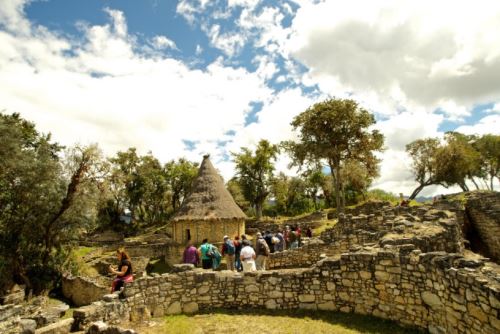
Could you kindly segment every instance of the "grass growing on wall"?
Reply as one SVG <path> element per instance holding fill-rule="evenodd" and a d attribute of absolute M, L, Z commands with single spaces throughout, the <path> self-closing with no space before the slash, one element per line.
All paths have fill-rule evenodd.
<path fill-rule="evenodd" d="M 255 311 L 251 310 L 239 311 L 221 311 L 191 316 L 183 315 L 167 316 L 160 320 L 160 324 L 150 328 L 140 328 L 140 332 L 148 334 L 170 333 L 180 334 L 225 333 L 265 333 L 269 334 L 294 333 L 328 333 L 347 334 L 366 333 L 389 334 L 420 333 L 415 330 L 401 327 L 393 322 L 369 316 L 322 311 L 303 311 L 299 310 L 289 311 Z"/>

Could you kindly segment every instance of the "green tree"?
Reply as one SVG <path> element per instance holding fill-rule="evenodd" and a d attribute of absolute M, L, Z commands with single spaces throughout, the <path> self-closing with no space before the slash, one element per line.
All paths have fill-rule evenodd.
<path fill-rule="evenodd" d="M 305 190 L 307 195 L 311 200 L 314 206 L 314 209 L 317 210 L 319 209 L 319 204 L 318 200 L 322 187 L 326 182 L 326 176 L 323 172 L 320 166 L 316 166 L 312 168 L 309 168 L 301 174 L 304 179 L 305 183 Z"/>
<path fill-rule="evenodd" d="M 366 163 L 362 164 L 357 161 L 349 160 L 343 166 L 342 173 L 342 177 L 344 180 L 344 193 L 349 204 L 357 204 L 361 198 L 366 201 L 366 194 L 375 177 L 379 175 L 375 164 Z"/>
<path fill-rule="evenodd" d="M 435 184 L 436 185 L 442 185 L 446 187 L 438 177 L 436 157 L 436 153 L 440 147 L 439 139 L 434 138 L 425 138 L 416 140 L 406 145 L 406 151 L 412 160 L 412 166 L 411 164 L 412 171 L 418 184 L 408 199 L 413 200 L 424 187 Z"/>
<path fill-rule="evenodd" d="M 436 169 L 436 176 L 440 183 L 446 186 L 451 186 L 457 184 L 464 191 L 470 191 L 466 181 L 471 180 L 477 189 L 480 189 L 473 177 L 481 177 L 481 165 L 480 154 L 473 147 L 471 143 L 475 141 L 476 136 L 469 136 L 455 132 L 447 132 L 445 135 L 446 144 L 439 147 L 435 153 Z"/>
<path fill-rule="evenodd" d="M 273 163 L 276 159 L 278 152 L 278 147 L 269 143 L 267 140 L 261 140 L 258 144 L 254 154 L 250 149 L 245 147 L 241 148 L 241 153 L 232 153 L 236 165 L 235 167 L 238 181 L 246 199 L 255 206 L 257 220 L 262 217 L 262 213 L 263 205 L 270 192 L 270 187 L 274 169 Z"/>
<path fill-rule="evenodd" d="M 228 191 L 229 191 L 236 203 L 242 210 L 242 211 L 247 212 L 251 207 L 251 206 L 250 202 L 246 200 L 241 187 L 237 179 L 233 177 L 227 182 L 226 187 Z"/>
<path fill-rule="evenodd" d="M 188 195 L 191 190 L 192 184 L 198 173 L 198 163 L 193 163 L 181 157 L 177 162 L 173 160 L 164 165 L 166 177 L 171 195 L 171 204 L 173 211 L 176 211 L 180 206 L 185 197 Z"/>
<path fill-rule="evenodd" d="M 80 225 L 89 211 L 75 205 L 87 204 L 83 184 L 93 181 L 92 167 L 98 155 L 96 147 L 78 148 L 68 155 L 64 164 L 59 156 L 63 147 L 51 141 L 50 135 L 39 134 L 34 124 L 23 119 L 17 114 L 8 115 L 0 114 L 0 197 L 0 257 L 2 284 L 6 284 L 10 280 L 23 282 L 29 288 L 39 292 L 48 286 L 57 276 L 63 268 L 68 258 L 68 242 L 77 235 Z"/>
<path fill-rule="evenodd" d="M 500 136 L 498 135 L 486 134 L 477 139 L 473 145 L 479 154 L 480 154 L 481 164 L 483 170 L 484 178 L 488 179 L 489 183 L 489 189 L 494 191 L 493 182 L 495 177 L 500 182 Z"/>
<path fill-rule="evenodd" d="M 337 209 L 342 213 L 344 205 L 343 183 L 342 174 L 343 165 L 348 161 L 357 161 L 362 164 L 369 164 L 378 163 L 378 159 L 374 156 L 374 152 L 382 150 L 384 138 L 380 131 L 368 129 L 375 124 L 375 117 L 364 109 L 360 107 L 356 101 L 348 99 L 330 99 L 314 105 L 294 118 L 291 124 L 294 130 L 299 130 L 297 142 L 291 141 L 284 142 L 283 145 L 290 154 L 295 164 L 301 166 L 305 163 L 312 163 L 325 162 L 329 167 L 334 180 L 334 185 Z"/>

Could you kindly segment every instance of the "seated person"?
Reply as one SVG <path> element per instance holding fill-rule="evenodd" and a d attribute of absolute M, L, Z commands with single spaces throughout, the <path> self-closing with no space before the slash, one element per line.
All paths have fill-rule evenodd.
<path fill-rule="evenodd" d="M 119 291 L 126 281 L 128 283 L 133 281 L 132 266 L 130 257 L 127 253 L 123 247 L 122 247 L 117 250 L 117 256 L 119 263 L 118 268 L 116 271 L 110 264 L 109 269 L 111 273 L 116 275 L 116 277 L 113 281 L 111 289 L 111 294 L 115 291 Z"/>

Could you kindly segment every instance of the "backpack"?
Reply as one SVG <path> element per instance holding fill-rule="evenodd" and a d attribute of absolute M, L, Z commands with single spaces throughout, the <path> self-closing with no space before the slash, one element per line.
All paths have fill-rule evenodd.
<path fill-rule="evenodd" d="M 229 255 L 234 255 L 235 253 L 235 248 L 234 244 L 231 240 L 227 240 L 225 243 L 226 248 L 226 252 L 225 253 Z"/>
<path fill-rule="evenodd" d="M 206 251 L 206 256 L 211 257 L 209 258 L 213 258 L 214 256 L 213 248 L 211 244 L 207 244 L 204 246 L 201 247 L 205 247 Z"/>
<path fill-rule="evenodd" d="M 259 255 L 261 255 L 268 256 L 270 252 L 270 249 L 267 243 L 264 239 L 259 239 L 258 242 L 259 251 Z"/>

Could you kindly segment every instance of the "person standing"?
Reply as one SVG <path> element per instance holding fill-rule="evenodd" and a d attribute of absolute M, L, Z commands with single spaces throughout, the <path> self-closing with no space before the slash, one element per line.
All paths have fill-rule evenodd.
<path fill-rule="evenodd" d="M 284 251 L 285 242 L 283 234 L 281 232 L 277 232 L 279 233 L 276 233 L 275 238 L 278 239 L 278 242 L 274 244 L 275 252 L 279 252 Z"/>
<path fill-rule="evenodd" d="M 221 252 L 223 257 L 225 257 L 227 266 L 227 269 L 233 271 L 235 270 L 235 246 L 233 241 L 232 241 L 227 235 L 223 237 L 223 241 L 222 250 Z"/>
<path fill-rule="evenodd" d="M 240 259 L 242 264 L 243 270 L 243 272 L 248 272 L 257 270 L 256 269 L 255 261 L 256 257 L 256 254 L 254 250 L 250 245 L 250 242 L 247 240 L 243 240 L 242 243 L 242 247 L 240 255 Z"/>
<path fill-rule="evenodd" d="M 289 224 L 288 226 L 287 224 L 283 233 L 284 239 L 284 249 L 290 249 L 290 234 L 291 232 Z"/>
<path fill-rule="evenodd" d="M 193 264 L 195 267 L 199 265 L 200 260 L 199 256 L 198 251 L 191 241 L 188 241 L 188 242 L 183 254 L 183 263 L 189 264 Z"/>
<path fill-rule="evenodd" d="M 233 242 L 235 247 L 235 268 L 237 271 L 241 271 L 243 270 L 240 257 L 241 252 L 242 248 L 242 244 L 239 239 L 239 237 L 240 236 L 236 235 Z"/>
<path fill-rule="evenodd" d="M 256 245 L 256 269 L 259 270 L 266 270 L 267 260 L 270 253 L 269 247 L 259 231 L 256 236 L 257 236 Z"/>
<path fill-rule="evenodd" d="M 202 243 L 198 250 L 199 255 L 201 258 L 202 264 L 202 268 L 204 269 L 208 269 L 212 268 L 212 259 L 209 255 L 209 250 L 210 252 L 212 248 L 212 244 L 208 243 L 208 239 L 203 239 Z"/>
<path fill-rule="evenodd" d="M 265 233 L 264 238 L 269 248 L 271 253 L 274 253 L 274 249 L 273 240 L 272 242 L 273 236 L 272 234 L 268 229 Z"/>
<path fill-rule="evenodd" d="M 298 248 L 299 244 L 298 243 L 298 238 L 294 228 L 292 228 L 290 232 L 288 234 L 288 239 L 289 249 L 293 249 Z"/>

